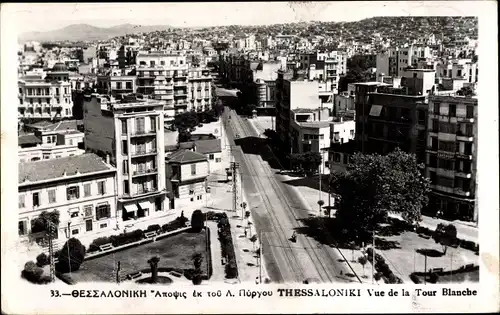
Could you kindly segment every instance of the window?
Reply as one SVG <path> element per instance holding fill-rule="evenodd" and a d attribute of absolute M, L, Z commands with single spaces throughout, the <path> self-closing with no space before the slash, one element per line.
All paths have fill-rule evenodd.
<path fill-rule="evenodd" d="M 449 107 L 449 116 L 452 117 L 456 117 L 456 105 L 454 104 L 450 104 Z"/>
<path fill-rule="evenodd" d="M 126 194 L 129 194 L 129 183 L 126 179 L 124 182 L 124 187 L 123 185 L 124 189 L 124 193 Z"/>
<path fill-rule="evenodd" d="M 100 229 L 103 229 L 107 227 L 107 223 L 104 223 L 100 224 Z"/>
<path fill-rule="evenodd" d="M 453 134 L 457 133 L 456 132 L 456 124 L 448 123 L 444 122 L 440 122 L 442 123 L 439 123 L 439 132 Z"/>
<path fill-rule="evenodd" d="M 145 129 L 145 122 L 144 117 L 140 117 L 142 118 L 136 118 L 136 132 L 139 133 L 144 133 Z"/>
<path fill-rule="evenodd" d="M 124 175 L 128 174 L 128 160 L 124 160 L 123 163 L 123 173 Z"/>
<path fill-rule="evenodd" d="M 24 235 L 28 234 L 28 228 L 27 221 L 23 220 L 18 222 L 18 234 L 20 235 Z"/>
<path fill-rule="evenodd" d="M 435 102 L 434 105 L 434 114 L 439 115 L 440 111 L 440 103 Z"/>
<path fill-rule="evenodd" d="M 89 217 L 93 216 L 93 206 L 91 205 L 86 205 L 83 207 L 84 217 Z"/>
<path fill-rule="evenodd" d="M 197 200 L 202 200 L 202 196 L 200 194 L 198 197 L 197 195 Z"/>
<path fill-rule="evenodd" d="M 466 136 L 471 137 L 473 136 L 473 125 L 471 124 L 466 124 L 466 133 L 465 131 Z"/>
<path fill-rule="evenodd" d="M 18 201 L 18 207 L 20 208 L 24 208 L 25 206 L 25 195 L 23 194 L 19 194 Z"/>
<path fill-rule="evenodd" d="M 55 203 L 56 201 L 56 193 L 55 189 L 53 189 L 48 191 L 49 203 Z"/>
<path fill-rule="evenodd" d="M 454 170 L 454 161 L 446 159 L 438 159 L 438 167 L 443 169 L 450 170 Z"/>
<path fill-rule="evenodd" d="M 85 183 L 84 186 L 84 197 L 88 197 L 91 196 L 91 184 L 89 183 Z"/>
<path fill-rule="evenodd" d="M 93 230 L 93 221 L 94 220 L 90 219 L 85 221 L 86 231 L 88 232 Z"/>
<path fill-rule="evenodd" d="M 156 129 L 156 117 L 150 117 L 151 131 L 155 131 Z"/>
<path fill-rule="evenodd" d="M 467 155 L 471 155 L 472 153 L 472 143 L 464 143 L 464 153 Z"/>
<path fill-rule="evenodd" d="M 105 185 L 105 181 L 101 181 L 97 183 L 98 191 L 98 195 L 104 195 L 106 192 Z"/>
<path fill-rule="evenodd" d="M 191 175 L 196 175 L 196 164 L 192 164 L 191 167 Z"/>
<path fill-rule="evenodd" d="M 121 124 L 122 135 L 126 135 L 127 133 L 127 120 L 123 120 L 122 119 Z"/>
<path fill-rule="evenodd" d="M 73 139 L 69 139 L 69 145 L 73 145 Z"/>
<path fill-rule="evenodd" d="M 127 140 L 122 140 L 122 155 L 127 155 L 128 153 L 128 149 Z"/>
<path fill-rule="evenodd" d="M 33 193 L 32 197 L 33 205 L 34 207 L 38 207 L 40 205 L 39 198 L 39 193 Z"/>
<path fill-rule="evenodd" d="M 214 154 L 209 154 L 209 160 L 214 160 Z"/>
<path fill-rule="evenodd" d="M 466 109 L 466 117 L 469 118 L 474 118 L 474 107 L 472 106 L 467 106 Z"/>
<path fill-rule="evenodd" d="M 221 162 L 221 158 L 216 158 L 216 163 L 220 163 Z"/>
<path fill-rule="evenodd" d="M 350 130 L 350 138 L 353 139 L 354 139 L 354 130 Z"/>
<path fill-rule="evenodd" d="M 437 182 L 436 176 L 436 172 L 429 172 L 429 176 L 430 178 L 431 184 L 435 185 Z"/>
<path fill-rule="evenodd" d="M 67 200 L 78 199 L 79 197 L 79 187 L 77 186 L 67 187 Z"/>
<path fill-rule="evenodd" d="M 128 90 L 132 89 L 132 82 L 126 82 L 126 89 Z"/>
<path fill-rule="evenodd" d="M 439 141 L 439 150 L 441 150 L 449 152 L 455 152 L 455 143 L 453 142 Z"/>
<path fill-rule="evenodd" d="M 79 229 L 73 229 L 71 233 L 72 235 L 76 235 L 79 234 Z"/>
<path fill-rule="evenodd" d="M 120 82 L 116 82 L 116 88 L 117 90 L 121 90 L 122 88 L 122 83 Z"/>
<path fill-rule="evenodd" d="M 439 130 L 439 120 L 437 119 L 432 119 L 432 131 L 434 132 L 438 132 Z"/>
<path fill-rule="evenodd" d="M 437 167 L 437 156 L 432 154 L 433 155 L 429 155 L 429 167 L 433 167 L 433 168 Z"/>
<path fill-rule="evenodd" d="M 105 205 L 98 205 L 96 208 L 96 220 L 100 220 L 103 219 L 108 218 L 111 216 L 110 213 L 110 206 L 107 204 L 103 204 Z"/>
<path fill-rule="evenodd" d="M 75 218 L 79 216 L 79 211 L 74 211 L 72 212 L 71 212 L 70 216 L 71 218 Z"/>

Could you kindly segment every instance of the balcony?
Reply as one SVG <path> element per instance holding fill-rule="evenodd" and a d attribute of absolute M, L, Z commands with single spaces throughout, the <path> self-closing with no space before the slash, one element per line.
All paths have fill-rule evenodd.
<path fill-rule="evenodd" d="M 177 97 L 187 97 L 188 93 L 187 95 L 187 92 L 184 92 L 180 93 L 174 93 L 174 96 Z"/>
<path fill-rule="evenodd" d="M 472 174 L 471 171 L 456 171 L 455 174 L 455 176 L 463 178 L 468 178 L 468 179 L 472 178 Z"/>
<path fill-rule="evenodd" d="M 456 120 L 457 118 L 457 122 L 462 123 L 474 123 L 474 118 L 462 117 L 458 117 L 457 115 Z"/>
<path fill-rule="evenodd" d="M 154 136 L 156 135 L 156 130 L 151 130 L 147 131 L 143 130 L 136 130 L 135 132 L 131 133 L 131 138 L 137 137 Z"/>
<path fill-rule="evenodd" d="M 454 194 L 454 188 L 446 187 L 447 186 L 435 185 L 431 185 L 431 189 L 434 189 L 438 191 L 447 193 L 452 194 Z"/>
<path fill-rule="evenodd" d="M 187 87 L 187 82 L 179 81 L 176 82 L 172 85 L 175 87 Z"/>
<path fill-rule="evenodd" d="M 148 150 L 138 150 L 134 152 L 131 152 L 130 155 L 133 158 L 147 156 L 151 155 L 155 155 L 157 154 L 157 150 L 155 149 L 152 149 Z"/>
<path fill-rule="evenodd" d="M 188 105 L 188 103 L 186 102 L 176 102 L 174 105 L 174 107 L 187 107 Z"/>
<path fill-rule="evenodd" d="M 469 152 L 457 152 L 456 155 L 457 159 L 458 158 L 469 160 L 472 160 L 473 157 L 471 153 Z"/>
<path fill-rule="evenodd" d="M 456 140 L 466 142 L 473 142 L 474 138 L 472 135 L 466 135 L 461 132 L 457 132 L 456 136 Z"/>
<path fill-rule="evenodd" d="M 436 170 L 436 174 L 440 176 L 444 176 L 450 178 L 454 178 L 455 174 L 455 172 L 454 170 L 450 170 L 441 168 L 437 168 Z"/>
<path fill-rule="evenodd" d="M 157 168 L 153 168 L 151 169 L 147 169 L 134 171 L 132 175 L 132 177 L 146 176 L 149 175 L 156 175 L 158 172 Z"/>
<path fill-rule="evenodd" d="M 176 71 L 175 70 L 174 75 L 177 78 L 179 78 L 184 77 L 182 78 L 188 77 L 188 72 L 186 71 Z"/>
<path fill-rule="evenodd" d="M 471 192 L 469 191 L 465 191 L 461 188 L 454 188 L 453 191 L 455 194 L 463 197 L 467 197 L 471 196 Z"/>

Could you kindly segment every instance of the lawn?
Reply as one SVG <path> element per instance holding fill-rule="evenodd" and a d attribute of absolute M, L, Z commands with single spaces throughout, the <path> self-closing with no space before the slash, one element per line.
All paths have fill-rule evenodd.
<path fill-rule="evenodd" d="M 412 272 L 423 272 L 425 267 L 429 270 L 432 268 L 443 268 L 445 271 L 458 269 L 460 267 L 467 264 L 478 264 L 478 256 L 473 252 L 465 249 L 448 247 L 446 255 L 442 255 L 442 247 L 432 239 L 426 239 L 413 232 L 403 232 L 398 235 L 380 237 L 381 240 L 380 245 L 385 244 L 388 249 L 378 251 L 386 260 L 392 271 L 404 281 L 408 283 L 412 283 L 409 277 Z M 428 253 L 426 265 L 425 258 L 421 253 Z M 446 277 L 439 282 L 445 281 Z M 376 247 L 379 248 L 379 243 Z"/>
<path fill-rule="evenodd" d="M 160 259 L 158 267 L 165 268 L 169 267 L 174 268 L 187 269 L 194 268 L 191 257 L 196 253 L 202 253 L 203 257 L 203 262 L 201 267 L 202 271 L 206 271 L 207 267 L 207 260 L 210 256 L 206 251 L 206 239 L 205 232 L 198 233 L 184 232 L 179 234 L 161 239 L 154 242 L 116 252 L 84 262 L 78 271 L 71 274 L 71 277 L 78 282 L 90 282 L 95 281 L 114 282 L 116 279 L 116 270 L 118 260 L 121 264 L 121 274 L 124 275 L 143 269 L 150 269 L 147 260 L 154 256 L 158 256 Z"/>

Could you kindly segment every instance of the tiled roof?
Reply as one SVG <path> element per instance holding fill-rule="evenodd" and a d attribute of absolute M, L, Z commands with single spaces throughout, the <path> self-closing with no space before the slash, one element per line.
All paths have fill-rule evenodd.
<path fill-rule="evenodd" d="M 103 159 L 92 153 L 88 153 L 82 155 L 74 156 L 30 162 L 19 162 L 18 182 L 23 183 L 26 179 L 31 182 L 35 182 L 59 178 L 63 177 L 64 172 L 68 176 L 76 175 L 76 173 L 85 174 L 108 170 L 114 170 L 114 168 L 108 165 L 106 165 Z"/>
<path fill-rule="evenodd" d="M 206 161 L 207 159 L 203 154 L 184 149 L 181 149 L 168 156 L 167 159 L 170 162 L 180 163 L 183 164 L 195 162 Z"/>
<path fill-rule="evenodd" d="M 41 139 L 32 134 L 28 135 L 22 135 L 18 137 L 18 145 L 31 144 L 35 144 L 42 143 Z"/>
<path fill-rule="evenodd" d="M 216 153 L 221 152 L 221 140 L 219 139 L 212 139 L 208 140 L 199 140 L 194 142 L 195 146 L 195 151 L 203 154 Z"/>
<path fill-rule="evenodd" d="M 59 122 L 46 127 L 46 131 L 56 131 L 73 130 L 77 130 L 77 121 L 75 120 L 70 120 L 66 121 L 61 121 Z"/>

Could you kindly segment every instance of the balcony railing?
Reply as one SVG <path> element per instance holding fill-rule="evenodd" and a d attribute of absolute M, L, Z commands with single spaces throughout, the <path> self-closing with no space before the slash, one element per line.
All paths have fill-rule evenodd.
<path fill-rule="evenodd" d="M 131 152 L 130 156 L 131 155 L 133 157 L 137 157 L 141 156 L 157 154 L 157 150 L 155 149 L 152 149 L 148 150 L 138 150 L 134 152 Z"/>
<path fill-rule="evenodd" d="M 156 135 L 156 130 L 147 130 L 149 131 L 143 130 L 136 130 L 135 132 L 131 133 L 131 137 L 135 137 L 146 136 Z"/>
<path fill-rule="evenodd" d="M 133 172 L 133 173 L 134 178 L 135 176 L 152 175 L 157 173 L 158 172 L 157 168 L 150 168 L 152 169 L 137 170 Z"/>

